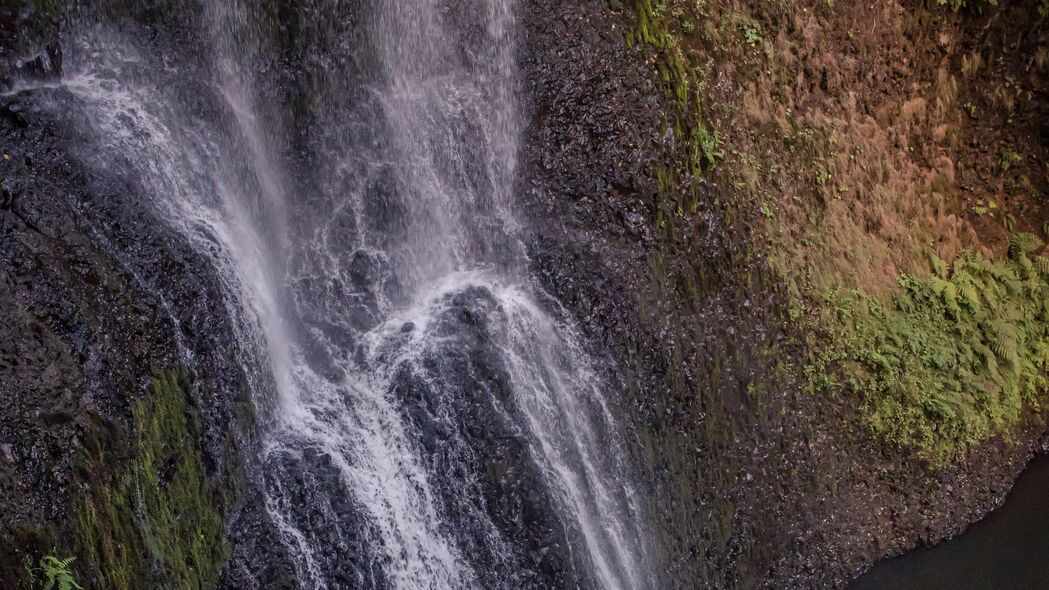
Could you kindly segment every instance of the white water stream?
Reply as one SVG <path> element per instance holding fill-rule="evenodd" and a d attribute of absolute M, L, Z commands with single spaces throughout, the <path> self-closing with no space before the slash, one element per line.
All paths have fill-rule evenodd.
<path fill-rule="evenodd" d="M 317 97 L 313 107 L 326 150 L 309 189 L 300 188 L 283 157 L 279 106 L 261 104 L 253 64 L 267 44 L 253 30 L 249 4 L 215 0 L 206 15 L 215 58 L 206 82 L 226 111 L 219 121 L 205 120 L 156 75 L 132 43 L 105 32 L 85 35 L 63 86 L 74 95 L 94 136 L 101 165 L 130 168 L 171 224 L 213 259 L 224 279 L 230 313 L 238 318 L 239 341 L 265 358 L 278 396 L 272 405 L 263 404 L 267 423 L 263 465 L 303 466 L 305 450 L 327 457 L 366 524 L 346 523 L 345 538 L 353 527 L 374 546 L 375 566 L 390 589 L 480 588 L 483 577 L 435 487 L 443 474 L 434 472 L 394 390 L 405 371 L 439 388 L 426 361 L 457 346 L 441 319 L 457 312 L 457 295 L 480 292 L 492 305 L 482 321 L 488 344 L 505 369 L 511 391 L 507 400 L 488 399 L 526 441 L 578 559 L 596 588 L 650 589 L 642 520 L 602 382 L 565 313 L 539 291 L 527 274 L 513 191 L 521 123 L 517 104 L 514 3 L 510 0 L 485 0 L 481 41 L 469 46 L 438 0 L 377 0 L 369 37 L 378 72 L 367 93 L 378 107 L 364 124 L 380 139 L 363 151 L 348 124 L 337 92 Z M 341 588 L 321 540 L 303 522 L 300 497 L 277 476 L 266 488 L 266 503 L 305 588 Z M 467 504 L 483 525 L 480 542 L 496 555 L 513 555 L 517 539 L 505 538 L 478 501 Z M 290 219 L 304 201 L 303 190 L 319 190 L 331 209 L 310 226 Z M 350 292 L 346 287 L 362 259 L 372 264 L 367 290 Z M 380 174 L 388 185 L 379 225 L 364 222 L 376 214 L 375 178 Z M 368 299 L 372 321 L 363 326 L 351 318 L 351 303 Z M 303 333 L 323 352 L 328 371 L 309 361 Z M 339 327 L 358 343 L 352 350 L 317 325 Z"/>

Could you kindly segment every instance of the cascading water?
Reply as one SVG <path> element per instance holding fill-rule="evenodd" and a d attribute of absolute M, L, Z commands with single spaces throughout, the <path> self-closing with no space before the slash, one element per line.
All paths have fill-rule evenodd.
<path fill-rule="evenodd" d="M 393 0 L 308 2 L 295 14 L 308 97 L 290 113 L 269 102 L 275 95 L 271 68 L 285 53 L 262 7 L 236 0 L 213 0 L 193 18 L 210 64 L 163 54 L 140 38 L 101 24 L 76 31 L 66 75 L 54 102 L 87 130 L 99 165 L 136 180 L 167 219 L 212 259 L 225 277 L 230 313 L 239 319 L 240 341 L 267 361 L 256 398 L 265 431 L 259 478 L 266 507 L 303 588 L 516 588 L 539 587 L 650 588 L 656 584 L 646 564 L 644 528 L 601 381 L 566 314 L 530 280 L 513 203 L 520 120 L 516 103 L 514 6 L 511 0 Z M 278 395 L 261 394 L 270 381 Z"/>

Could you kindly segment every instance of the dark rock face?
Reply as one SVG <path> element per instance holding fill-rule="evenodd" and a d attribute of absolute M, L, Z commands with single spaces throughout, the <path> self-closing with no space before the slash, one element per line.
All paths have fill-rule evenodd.
<path fill-rule="evenodd" d="M 525 171 L 518 186 L 537 228 L 531 250 L 535 271 L 554 295 L 574 312 L 599 353 L 615 362 L 609 376 L 623 388 L 619 414 L 630 418 L 635 456 L 658 545 L 654 548 L 666 587 L 687 588 L 701 584 L 716 587 L 751 586 L 761 578 L 772 550 L 786 537 L 785 521 L 764 527 L 764 515 L 778 511 L 801 517 L 795 503 L 805 495 L 776 480 L 771 458 L 760 456 L 786 439 L 782 418 L 759 406 L 773 403 L 750 395 L 751 385 L 765 379 L 767 390 L 776 391 L 763 351 L 776 346 L 779 330 L 771 293 L 761 287 L 759 271 L 745 262 L 742 229 L 722 225 L 711 194 L 669 234 L 654 226 L 652 213 L 660 196 L 651 172 L 658 163 L 675 161 L 681 146 L 674 145 L 662 99 L 642 48 L 628 49 L 622 40 L 633 16 L 629 9 L 611 9 L 601 2 L 566 5 L 537 1 L 525 4 L 527 84 L 532 121 L 524 153 Z M 776 394 L 783 402 L 792 389 L 786 385 Z M 770 441 L 765 431 L 776 431 L 779 441 Z"/>
<path fill-rule="evenodd" d="M 317 449 L 307 447 L 297 454 L 284 453 L 268 456 L 264 464 L 264 486 L 282 488 L 281 497 L 295 498 L 294 504 L 275 506 L 278 512 L 285 515 L 296 528 L 313 538 L 323 540 L 312 548 L 312 558 L 324 571 L 336 573 L 329 581 L 339 587 L 383 589 L 387 587 L 382 568 L 383 560 L 375 532 L 371 530 L 359 507 L 343 485 L 339 468 L 333 464 L 331 457 Z M 280 559 L 273 559 L 274 553 L 280 552 L 283 543 L 272 528 L 263 523 L 245 530 L 238 526 L 238 546 L 237 557 L 229 568 L 226 585 L 231 588 L 245 587 L 244 580 L 238 578 L 242 572 L 251 572 L 251 587 L 299 587 L 297 572 L 289 569 L 282 571 L 271 564 L 283 566 Z M 263 544 L 268 538 L 270 545 Z"/>
<path fill-rule="evenodd" d="M 658 227 L 655 212 L 660 206 L 654 167 L 679 162 L 685 147 L 674 143 L 667 104 L 645 46 L 625 47 L 624 32 L 636 22 L 631 3 L 580 2 L 566 3 L 533 0 L 523 3 L 525 84 L 530 120 L 518 190 L 533 220 L 534 232 L 530 250 L 534 271 L 587 331 L 595 353 L 611 360 L 609 376 L 623 388 L 619 414 L 631 422 L 636 464 L 641 474 L 658 547 L 654 547 L 667 588 L 840 588 L 858 571 L 883 555 L 951 536 L 996 504 L 1046 430 L 1044 417 L 1031 420 L 1013 445 L 994 440 L 962 463 L 936 475 L 902 452 L 871 440 L 850 400 L 801 393 L 797 378 L 776 370 L 777 362 L 798 356 L 788 336 L 791 328 L 778 311 L 776 285 L 746 251 L 753 221 L 734 218 L 715 203 L 732 198 L 730 192 L 706 185 L 697 209 Z"/>
<path fill-rule="evenodd" d="M 6 88 L 19 81 L 29 80 L 54 79 L 62 73 L 62 50 L 57 38 L 60 17 L 59 10 L 50 4 L 33 0 L 6 0 L 0 4 L 0 83 Z"/>
<path fill-rule="evenodd" d="M 492 332 L 502 312 L 489 290 L 479 287 L 471 287 L 452 296 L 434 331 L 449 339 L 442 348 L 429 351 L 415 366 L 403 365 L 394 380 L 393 392 L 418 433 L 429 472 L 443 476 L 433 480 L 448 511 L 444 519 L 462 531 L 463 555 L 470 555 L 484 588 L 566 588 L 582 586 L 583 576 L 568 551 L 568 534 L 551 507 L 554 502 L 533 459 L 529 455 L 528 442 L 511 399 L 513 387 Z M 500 552 L 479 541 L 489 536 L 488 523 L 493 523 L 507 546 Z"/>
<path fill-rule="evenodd" d="M 221 287 L 209 265 L 145 206 L 133 178 L 106 177 L 86 167 L 77 155 L 81 139 L 38 106 L 45 100 L 62 100 L 62 91 L 45 89 L 4 98 L 0 110 L 0 129 L 5 151 L 0 166 L 3 176 L 0 212 L 0 351 L 0 443 L 4 451 L 0 466 L 0 480 L 5 500 L 0 523 L 0 586 L 17 587 L 23 554 L 39 555 L 55 546 L 68 551 L 76 540 L 68 507 L 82 494 L 89 493 L 75 471 L 84 437 L 105 441 L 126 436 L 132 402 L 146 394 L 151 377 L 159 371 L 190 370 L 190 403 L 203 424 L 200 435 L 209 477 L 225 480 L 240 461 L 239 441 L 229 439 L 229 432 L 239 432 L 238 418 L 247 404 L 242 373 Z"/>

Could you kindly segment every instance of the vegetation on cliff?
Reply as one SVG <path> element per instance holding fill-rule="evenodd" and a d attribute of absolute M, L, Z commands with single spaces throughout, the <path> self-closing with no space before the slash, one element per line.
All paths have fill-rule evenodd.
<path fill-rule="evenodd" d="M 27 583 L 28 590 L 83 590 L 82 586 L 76 581 L 76 576 L 70 568 L 76 557 L 69 557 L 61 559 L 53 555 L 46 555 L 35 563 L 27 556 L 25 562 L 25 572 L 28 578 Z"/>
<path fill-rule="evenodd" d="M 116 434 L 112 438 L 95 437 L 86 441 L 83 462 L 84 477 L 88 483 L 81 498 L 76 502 L 74 526 L 81 569 L 93 587 L 115 590 L 143 588 L 200 589 L 212 587 L 229 553 L 224 540 L 224 493 L 208 478 L 201 448 L 198 420 L 176 375 L 164 374 L 154 379 L 148 397 L 135 402 L 132 411 L 134 426 L 130 441 L 122 442 Z"/>
<path fill-rule="evenodd" d="M 1027 256 L 1042 242 L 1030 234 L 1017 234 L 1008 260 L 989 261 L 970 251 L 959 256 L 951 269 L 933 254 L 931 276 L 901 275 L 898 290 L 887 303 L 860 290 L 828 294 L 821 309 L 819 352 L 804 370 L 814 391 L 846 389 L 860 394 L 863 408 L 875 432 L 894 444 L 915 449 L 932 464 L 942 464 L 991 436 L 1007 433 L 1016 425 L 1024 408 L 1038 409 L 1049 384 L 1049 258 Z"/>
<path fill-rule="evenodd" d="M 1047 113 L 1045 75 L 1049 61 L 1043 24 L 1049 3 L 939 0 L 939 5 L 890 2 L 871 5 L 844 2 L 750 3 L 727 0 L 633 0 L 638 19 L 626 42 L 647 44 L 672 106 L 668 124 L 678 138 L 712 137 L 727 164 L 714 171 L 700 150 L 690 149 L 691 165 L 655 170 L 663 194 L 694 196 L 697 178 L 704 175 L 731 223 L 759 238 L 757 250 L 785 286 L 788 322 L 798 326 L 806 356 L 796 364 L 813 395 L 847 396 L 872 434 L 937 466 L 946 464 L 993 436 L 1009 436 L 1026 412 L 1038 412 L 1049 388 L 1047 265 L 1038 233 L 1046 233 L 1048 174 L 1045 143 L 1032 132 Z M 656 225 L 681 233 L 691 224 L 687 207 L 658 207 Z M 1018 35 L 1007 33 L 1003 19 L 1031 23 Z"/>

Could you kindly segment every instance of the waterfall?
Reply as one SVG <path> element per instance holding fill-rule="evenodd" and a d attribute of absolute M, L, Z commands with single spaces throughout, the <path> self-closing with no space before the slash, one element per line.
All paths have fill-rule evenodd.
<path fill-rule="evenodd" d="M 283 91 L 268 64 L 281 62 L 278 30 L 256 3 L 210 0 L 204 13 L 184 16 L 198 26 L 208 60 L 164 54 L 138 36 L 101 24 L 77 29 L 61 91 L 51 93 L 54 106 L 87 132 L 94 163 L 141 186 L 158 212 L 212 260 L 224 278 L 229 312 L 238 319 L 238 339 L 266 371 L 256 377 L 256 401 L 265 432 L 258 477 L 268 514 L 304 588 L 370 587 L 416 589 L 582 587 L 635 590 L 655 586 L 645 555 L 644 521 L 618 437 L 610 395 L 568 314 L 531 279 L 522 237 L 528 228 L 513 212 L 520 136 L 515 9 L 512 0 L 318 0 L 296 9 L 310 96 L 293 113 L 271 100 Z"/>

